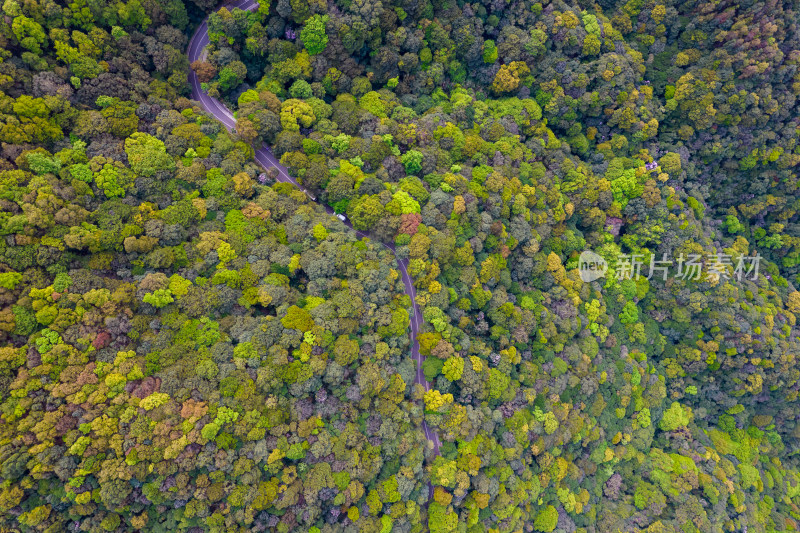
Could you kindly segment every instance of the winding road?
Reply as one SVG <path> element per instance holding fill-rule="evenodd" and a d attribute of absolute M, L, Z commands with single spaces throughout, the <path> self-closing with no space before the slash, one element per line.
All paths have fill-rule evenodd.
<path fill-rule="evenodd" d="M 373 238 L 394 254 L 399 269 L 401 273 L 406 294 L 410 297 L 413 307 L 411 318 L 411 354 L 417 364 L 415 383 L 421 384 L 426 390 L 430 390 L 430 384 L 425 378 L 422 368 L 422 359 L 417 338 L 420 324 L 424 321 L 416 300 L 416 292 L 407 268 L 408 262 L 397 257 L 394 244 L 387 244 Z M 223 103 L 204 92 L 195 72 L 190 69 L 189 78 L 192 89 L 192 98 L 200 103 L 203 108 L 217 119 L 230 131 L 236 126 L 236 120 L 233 114 Z M 255 151 L 254 159 L 265 169 L 273 167 L 278 171 L 278 181 L 290 183 L 319 203 L 314 197 L 291 177 L 286 167 L 282 166 L 269 147 L 263 142 L 260 147 L 253 147 Z M 187 53 L 190 63 L 204 58 L 209 40 L 207 18 L 198 28 L 190 40 Z M 260 5 L 254 0 L 237 0 L 224 4 L 227 9 L 238 8 L 244 10 L 255 10 Z M 430 429 L 424 419 L 422 425 L 426 438 L 433 443 L 434 454 L 439 455 L 440 441 L 436 432 Z M 348 219 L 343 223 L 355 231 L 358 236 L 371 239 L 370 234 L 355 230 Z M 333 209 L 325 204 L 324 209 L 330 214 L 334 215 Z"/>

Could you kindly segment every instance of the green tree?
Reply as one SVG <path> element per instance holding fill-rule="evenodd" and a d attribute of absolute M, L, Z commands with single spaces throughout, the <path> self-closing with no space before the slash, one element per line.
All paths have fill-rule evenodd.
<path fill-rule="evenodd" d="M 44 30 L 42 26 L 34 20 L 22 15 L 14 18 L 11 26 L 12 30 L 20 45 L 37 55 L 42 53 L 42 47 L 46 42 L 47 38 Z"/>
<path fill-rule="evenodd" d="M 125 189 L 120 182 L 120 171 L 111 164 L 106 164 L 95 176 L 95 183 L 103 192 L 107 198 L 120 197 L 125 196 Z"/>
<path fill-rule="evenodd" d="M 283 129 L 289 131 L 299 131 L 301 125 L 306 128 L 311 126 L 317 118 L 314 113 L 313 108 L 306 102 L 300 99 L 292 98 L 283 102 L 280 113 L 280 119 Z"/>
<path fill-rule="evenodd" d="M 316 14 L 309 18 L 306 22 L 300 34 L 300 37 L 309 55 L 316 55 L 322 53 L 326 48 L 329 39 L 325 31 L 325 25 L 329 19 L 329 15 L 322 15 Z"/>
<path fill-rule="evenodd" d="M 304 309 L 293 305 L 288 308 L 285 316 L 281 319 L 281 323 L 288 329 L 295 329 L 304 332 L 309 330 L 313 327 L 314 322 L 310 314 Z"/>
<path fill-rule="evenodd" d="M 166 306 L 174 301 L 171 291 L 168 289 L 159 289 L 153 292 L 145 294 L 143 298 L 144 302 L 152 305 L 157 308 L 161 308 Z"/>
<path fill-rule="evenodd" d="M 639 311 L 637 306 L 633 301 L 628 301 L 624 306 L 622 311 L 620 314 L 620 322 L 624 324 L 631 324 L 639 322 Z"/>
<path fill-rule="evenodd" d="M 123 138 L 137 131 L 139 123 L 139 119 L 136 114 L 136 105 L 135 103 L 105 96 L 99 96 L 96 104 L 102 108 L 101 114 L 105 118 L 109 128 L 109 132 L 118 137 Z"/>
<path fill-rule="evenodd" d="M 434 501 L 428 505 L 428 526 L 433 533 L 446 533 L 455 531 L 458 523 L 458 517 L 456 513 L 448 512 L 448 508 Z"/>
<path fill-rule="evenodd" d="M 136 132 L 126 139 L 125 144 L 125 150 L 127 154 L 129 163 L 136 174 L 143 176 L 153 176 L 156 172 L 164 170 L 173 170 L 175 167 L 175 161 L 167 153 L 164 143 L 160 140 L 146 133 L 140 132 Z"/>
<path fill-rule="evenodd" d="M 463 358 L 458 356 L 453 356 L 446 360 L 444 363 L 442 371 L 443 375 L 450 381 L 458 381 L 462 376 L 465 362 Z"/>
<path fill-rule="evenodd" d="M 491 64 L 496 62 L 498 58 L 498 51 L 494 41 L 492 40 L 485 40 L 483 46 L 483 59 L 484 63 Z"/>
<path fill-rule="evenodd" d="M 120 22 L 123 26 L 134 27 L 144 31 L 152 22 L 139 0 L 131 0 L 127 3 L 121 2 L 117 4 L 117 13 Z"/>
<path fill-rule="evenodd" d="M 553 531 L 557 525 L 558 517 L 558 511 L 553 505 L 547 505 L 538 512 L 534 521 L 534 528 L 538 531 L 548 533 Z"/>
<path fill-rule="evenodd" d="M 239 86 L 244 80 L 247 74 L 247 67 L 240 61 L 232 61 L 219 72 L 219 89 L 223 92 L 227 92 Z"/>
<path fill-rule="evenodd" d="M 659 164 L 665 172 L 674 178 L 680 174 L 682 167 L 680 154 L 669 152 L 659 159 Z"/>
<path fill-rule="evenodd" d="M 691 408 L 684 406 L 677 402 L 673 402 L 670 407 L 670 408 L 665 411 L 659 425 L 660 429 L 667 431 L 673 431 L 678 428 L 686 426 L 691 422 L 692 416 Z"/>
<path fill-rule="evenodd" d="M 292 85 L 289 90 L 290 95 L 294 98 L 304 99 L 311 98 L 313 95 L 312 89 L 309 83 L 304 80 L 296 80 Z"/>
<path fill-rule="evenodd" d="M 36 151 L 27 153 L 26 158 L 29 168 L 37 174 L 56 173 L 61 167 L 61 161 L 55 157 L 47 155 L 44 151 Z"/>
<path fill-rule="evenodd" d="M 315 238 L 318 242 L 324 241 L 328 234 L 327 229 L 323 225 L 318 223 L 314 226 L 313 230 L 313 234 Z"/>
<path fill-rule="evenodd" d="M 423 157 L 422 153 L 415 150 L 410 150 L 401 156 L 401 160 L 404 166 L 407 173 L 412 175 L 416 174 L 421 170 Z"/>
<path fill-rule="evenodd" d="M 385 211 L 383 206 L 376 196 L 362 196 L 349 203 L 347 212 L 355 228 L 362 230 L 369 229 L 385 216 Z"/>
<path fill-rule="evenodd" d="M 586 56 L 590 56 L 599 55 L 601 48 L 601 42 L 599 38 L 595 35 L 589 33 L 584 40 L 582 53 Z"/>

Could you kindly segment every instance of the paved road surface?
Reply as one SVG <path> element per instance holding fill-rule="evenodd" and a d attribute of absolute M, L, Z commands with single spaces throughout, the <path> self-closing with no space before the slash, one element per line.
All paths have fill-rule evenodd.
<path fill-rule="evenodd" d="M 430 383 L 426 380 L 422 370 L 422 362 L 417 337 L 420 325 L 423 321 L 422 315 L 416 301 L 416 291 L 407 270 L 407 260 L 401 260 L 396 256 L 394 243 L 381 243 L 395 255 L 399 269 L 402 275 L 406 293 L 410 296 L 413 307 L 413 313 L 411 317 L 411 338 L 412 356 L 417 362 L 415 383 L 420 383 L 426 390 L 430 390 Z M 217 119 L 230 131 L 235 127 L 236 121 L 232 112 L 217 99 L 210 96 L 202 90 L 201 85 L 195 73 L 190 71 L 189 78 L 192 88 L 192 97 L 201 104 L 203 108 Z M 254 147 L 256 160 L 263 168 L 275 167 L 278 171 L 278 180 L 292 184 L 305 193 L 310 194 L 291 177 L 286 167 L 282 166 L 271 150 L 265 143 L 258 147 Z M 189 43 L 188 52 L 189 61 L 192 62 L 205 57 L 205 48 L 209 43 L 207 19 L 198 28 Z M 259 4 L 254 0 L 237 0 L 224 5 L 230 9 L 237 7 L 244 10 L 256 10 Z M 434 453 L 439 456 L 440 441 L 437 434 L 423 421 L 423 429 L 427 439 L 433 443 Z M 368 233 L 354 230 L 358 236 L 370 238 Z M 328 206 L 324 206 L 327 212 L 332 215 L 334 210 Z M 353 230 L 352 225 L 349 220 L 344 223 Z"/>

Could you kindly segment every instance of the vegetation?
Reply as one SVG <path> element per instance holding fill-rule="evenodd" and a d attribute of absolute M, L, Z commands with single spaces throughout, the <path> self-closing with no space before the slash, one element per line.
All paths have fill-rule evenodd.
<path fill-rule="evenodd" d="M 552 1 L 536 2 L 278 1 L 247 12 L 206 1 L 7 1 L 0 27 L 0 528 L 25 531 L 218 531 L 651 532 L 796 531 L 800 526 L 800 380 L 797 366 L 800 259 L 796 167 L 800 161 L 797 5 L 790 2 Z M 716 276 L 619 279 L 616 259 L 620 256 L 698 257 L 706 271 L 721 256 L 763 256 L 759 276 L 734 276 L 735 261 Z M 290 184 L 264 182 L 252 148 L 265 141 L 306 190 L 373 237 L 364 240 Z M 414 383 L 417 367 L 410 355 L 412 308 L 395 256 L 381 244 L 394 244 L 399 259 L 407 262 L 423 318 L 417 338 L 430 391 Z M 206 90 L 236 112 L 236 134 L 230 133 L 191 98 L 190 67 Z M 587 248 L 604 257 L 611 269 L 597 281 L 581 281 L 577 256 Z M 188 38 L 207 15 L 210 45 L 206 59 L 188 65 Z M 423 420 L 442 442 L 437 452 L 422 430 Z"/>

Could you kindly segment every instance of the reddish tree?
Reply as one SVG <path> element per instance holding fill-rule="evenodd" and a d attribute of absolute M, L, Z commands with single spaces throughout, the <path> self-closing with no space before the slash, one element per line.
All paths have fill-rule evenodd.
<path fill-rule="evenodd" d="M 401 215 L 401 222 L 399 232 L 413 236 L 417 231 L 419 225 L 422 221 L 422 217 L 421 214 L 415 213 L 410 213 Z"/>
<path fill-rule="evenodd" d="M 94 348 L 99 350 L 105 347 L 111 342 L 111 336 L 108 332 L 104 331 L 99 333 L 98 333 L 94 340 L 92 344 L 93 344 Z"/>
<path fill-rule="evenodd" d="M 204 61 L 197 60 L 192 63 L 191 67 L 195 72 L 198 78 L 201 83 L 209 82 L 216 76 L 217 72 L 216 68 L 208 62 Z"/>

